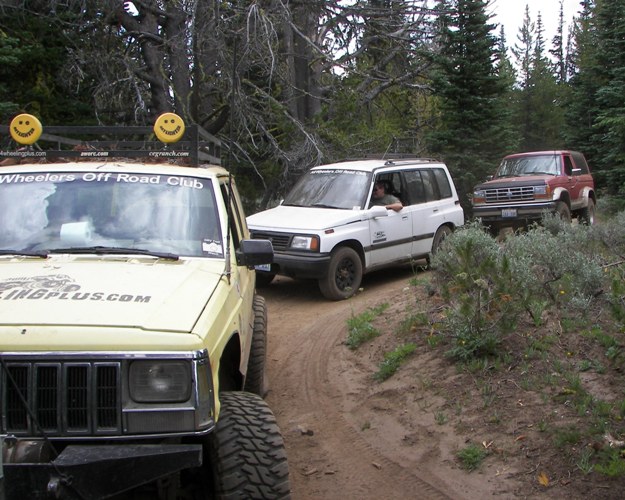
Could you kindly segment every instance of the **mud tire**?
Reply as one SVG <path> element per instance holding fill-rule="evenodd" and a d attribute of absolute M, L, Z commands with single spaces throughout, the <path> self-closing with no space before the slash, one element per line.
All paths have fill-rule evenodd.
<path fill-rule="evenodd" d="M 565 202 L 559 200 L 556 204 L 555 211 L 558 215 L 562 221 L 570 223 L 571 221 L 571 212 L 568 206 Z"/>
<path fill-rule="evenodd" d="M 220 395 L 221 409 L 216 428 L 208 440 L 213 495 L 215 499 L 241 500 L 248 499 L 290 499 L 289 469 L 283 439 L 271 409 L 262 398 L 254 394 L 243 392 L 225 392 Z"/>
<path fill-rule="evenodd" d="M 580 212 L 580 216 L 579 221 L 586 225 L 594 225 L 596 213 L 594 200 L 589 197 L 587 207 L 583 208 Z"/>
<path fill-rule="evenodd" d="M 247 368 L 247 373 L 244 386 L 244 390 L 255 394 L 264 397 L 267 391 L 266 370 L 267 338 L 267 312 L 265 300 L 262 296 L 255 295 L 253 303 L 253 311 L 254 317 L 252 339 Z"/>
<path fill-rule="evenodd" d="M 430 254 L 427 257 L 427 267 L 430 268 L 431 266 L 431 260 L 433 255 L 436 254 L 445 238 L 449 236 L 453 232 L 449 226 L 444 225 L 440 226 L 436 232 L 432 242 L 432 246 Z"/>

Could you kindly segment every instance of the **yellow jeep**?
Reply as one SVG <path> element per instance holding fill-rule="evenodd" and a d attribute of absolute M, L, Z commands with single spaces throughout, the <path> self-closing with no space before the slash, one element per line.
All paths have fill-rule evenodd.
<path fill-rule="evenodd" d="M 158 118 L 153 131 L 166 145 L 154 150 L 122 149 L 119 142 L 81 144 L 70 149 L 45 150 L 32 145 L 49 137 L 58 142 L 53 126 L 44 133 L 40 124 L 32 115 L 18 115 L 6 129 L 20 145 L 0 156 L 0 264 L 0 396 L 5 498 L 99 498 L 123 495 L 156 498 L 289 498 L 290 492 L 287 459 L 281 434 L 271 410 L 264 401 L 267 315 L 263 298 L 255 294 L 255 265 L 271 264 L 273 253 L 270 241 L 251 240 L 234 180 L 221 165 L 199 165 L 197 133 L 172 114 Z M 80 133 L 104 132 L 97 127 L 85 127 Z"/>

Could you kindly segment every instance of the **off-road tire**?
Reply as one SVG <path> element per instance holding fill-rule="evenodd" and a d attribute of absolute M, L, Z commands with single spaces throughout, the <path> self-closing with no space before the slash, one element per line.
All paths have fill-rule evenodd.
<path fill-rule="evenodd" d="M 562 221 L 570 223 L 571 221 L 571 212 L 568 206 L 565 202 L 561 201 L 557 201 L 556 204 L 555 211 L 558 215 Z"/>
<path fill-rule="evenodd" d="M 434 254 L 436 254 L 445 238 L 453 232 L 449 226 L 444 225 L 439 227 L 435 234 L 432 242 L 432 246 L 430 254 L 428 254 L 427 259 L 427 263 L 428 269 L 431 265 L 431 259 Z"/>
<path fill-rule="evenodd" d="M 439 227 L 433 239 L 431 254 L 435 254 L 439 250 L 443 242 L 452 232 L 451 228 L 447 225 L 443 225 Z"/>
<path fill-rule="evenodd" d="M 327 275 L 323 278 L 319 279 L 318 283 L 321 293 L 327 298 L 331 300 L 340 300 L 348 298 L 354 294 L 360 286 L 363 274 L 362 262 L 357 252 L 349 247 L 339 247 L 332 255 L 328 269 Z"/>
<path fill-rule="evenodd" d="M 213 494 L 215 499 L 241 500 L 254 499 L 290 499 L 289 472 L 284 442 L 272 411 L 263 399 L 257 395 L 245 392 L 225 392 L 220 394 L 221 410 L 215 430 L 208 439 Z"/>
<path fill-rule="evenodd" d="M 267 341 L 267 313 L 265 299 L 261 296 L 256 295 L 253 301 L 253 311 L 254 317 L 251 347 L 247 367 L 247 373 L 244 386 L 244 390 L 258 395 L 264 397 L 267 391 L 266 382 L 266 363 Z"/>
<path fill-rule="evenodd" d="M 587 206 L 580 211 L 580 215 L 579 220 L 582 223 L 586 225 L 593 225 L 595 222 L 595 204 L 593 199 L 589 198 Z"/>
<path fill-rule="evenodd" d="M 276 275 L 275 273 L 263 271 L 256 271 L 256 288 L 263 288 L 269 286 L 274 279 Z"/>

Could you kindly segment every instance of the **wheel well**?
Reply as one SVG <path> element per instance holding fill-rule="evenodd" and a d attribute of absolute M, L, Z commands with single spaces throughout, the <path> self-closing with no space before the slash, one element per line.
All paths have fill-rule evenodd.
<path fill-rule="evenodd" d="M 364 270 L 365 265 L 365 261 L 364 250 L 361 244 L 356 240 L 346 240 L 339 243 L 332 249 L 332 253 L 336 252 L 339 248 L 344 247 L 348 247 L 353 249 L 358 255 L 361 261 Z"/>
<path fill-rule="evenodd" d="M 239 334 L 235 333 L 231 338 L 225 348 L 221 356 L 219 364 L 219 391 L 224 391 L 241 390 L 243 387 L 243 377 L 239 369 L 241 360 L 241 346 Z"/>
<path fill-rule="evenodd" d="M 565 203 L 566 203 L 570 210 L 571 205 L 570 200 L 570 196 L 568 192 L 569 191 L 562 191 L 558 200 L 555 201 L 561 201 Z"/>

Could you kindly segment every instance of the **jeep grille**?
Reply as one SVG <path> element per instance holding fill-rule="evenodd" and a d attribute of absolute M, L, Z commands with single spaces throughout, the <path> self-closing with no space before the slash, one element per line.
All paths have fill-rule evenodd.
<path fill-rule="evenodd" d="M 266 239 L 272 241 L 273 249 L 283 251 L 287 249 L 290 245 L 292 235 L 283 233 L 274 232 L 270 232 L 252 231 L 251 234 L 252 238 L 257 239 Z"/>
<path fill-rule="evenodd" d="M 2 374 L 2 432 L 18 435 L 41 435 L 42 431 L 48 435 L 58 436 L 103 435 L 120 434 L 121 430 L 120 363 L 56 362 L 5 362 Z"/>
<path fill-rule="evenodd" d="M 534 188 L 531 186 L 522 186 L 518 187 L 507 187 L 491 189 L 485 189 L 485 197 L 486 203 L 496 203 L 534 200 Z"/>

